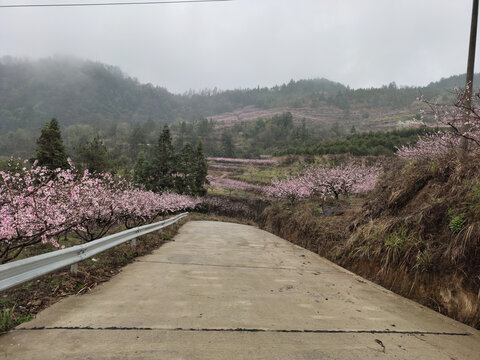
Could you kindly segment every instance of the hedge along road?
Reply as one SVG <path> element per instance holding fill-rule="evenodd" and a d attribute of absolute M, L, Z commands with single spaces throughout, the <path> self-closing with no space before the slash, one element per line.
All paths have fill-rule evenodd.
<path fill-rule="evenodd" d="M 131 264 L 109 282 L 101 285 L 86 295 L 69 297 L 43 311 L 33 320 L 0 337 L 0 358 L 5 359 L 342 359 L 478 359 L 480 352 L 480 332 L 394 294 L 351 273 L 310 252 L 268 233 L 249 226 L 219 222 L 195 221 L 183 226 L 174 241 Z"/>

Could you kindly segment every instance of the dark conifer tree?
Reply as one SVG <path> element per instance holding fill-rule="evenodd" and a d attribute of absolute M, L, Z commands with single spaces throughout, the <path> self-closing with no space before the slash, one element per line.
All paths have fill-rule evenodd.
<path fill-rule="evenodd" d="M 166 190 L 173 189 L 174 185 L 173 178 L 173 174 L 175 171 L 175 159 L 170 132 L 168 125 L 165 125 L 159 137 L 150 169 L 150 176 L 151 180 L 150 184 L 147 184 L 147 187 L 154 191 L 161 192 Z"/>
<path fill-rule="evenodd" d="M 186 143 L 183 148 L 180 154 L 177 155 L 177 164 L 176 162 L 177 170 L 175 179 L 176 191 L 179 193 L 195 195 L 195 173 L 194 169 L 195 163 L 195 152 L 190 143 Z"/>
<path fill-rule="evenodd" d="M 221 140 L 221 144 L 223 155 L 224 156 L 228 158 L 232 158 L 235 157 L 235 147 L 232 133 L 229 131 L 224 131 L 222 134 Z"/>
<path fill-rule="evenodd" d="M 208 167 L 206 159 L 204 155 L 203 149 L 203 145 L 201 141 L 199 141 L 195 153 L 193 170 L 194 168 L 194 182 L 195 194 L 200 195 L 205 195 L 207 191 L 204 187 L 204 185 L 207 181 L 206 177 L 208 172 Z"/>
<path fill-rule="evenodd" d="M 69 167 L 64 144 L 62 140 L 58 122 L 54 117 L 53 119 L 45 124 L 37 141 L 36 158 L 38 161 L 39 165 L 44 166 L 52 170 L 59 168 L 63 168 L 64 169 Z"/>
<path fill-rule="evenodd" d="M 147 185 L 149 181 L 149 165 L 147 160 L 143 151 L 140 151 L 137 157 L 137 159 L 134 168 L 134 179 L 135 183 L 140 184 Z"/>
<path fill-rule="evenodd" d="M 107 149 L 102 140 L 101 141 L 97 135 L 92 140 L 83 147 L 80 152 L 80 159 L 83 167 L 94 173 L 99 173 L 106 172 L 109 166 L 108 159 L 108 153 Z"/>
<path fill-rule="evenodd" d="M 130 157 L 135 158 L 140 150 L 144 148 L 146 143 L 147 143 L 146 136 L 147 136 L 145 128 L 143 127 L 138 123 L 136 123 L 133 127 L 131 131 L 130 135 L 128 139 L 130 151 Z"/>

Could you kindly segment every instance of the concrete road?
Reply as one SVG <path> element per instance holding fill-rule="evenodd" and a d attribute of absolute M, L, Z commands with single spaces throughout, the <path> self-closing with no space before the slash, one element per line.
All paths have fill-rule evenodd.
<path fill-rule="evenodd" d="M 480 332 L 396 295 L 345 270 L 316 255 L 268 233 L 249 226 L 216 222 L 190 222 L 183 226 L 174 241 L 125 268 L 120 274 L 87 295 L 69 297 L 40 313 L 37 318 L 0 337 L 0 359 L 260 359 L 473 359 L 480 359 Z"/>

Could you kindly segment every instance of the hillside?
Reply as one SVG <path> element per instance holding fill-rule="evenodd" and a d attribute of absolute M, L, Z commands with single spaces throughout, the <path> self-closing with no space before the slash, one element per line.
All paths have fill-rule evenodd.
<path fill-rule="evenodd" d="M 164 89 L 142 84 L 135 80 L 124 75 L 120 69 L 107 65 L 74 59 L 58 58 L 41 60 L 34 62 L 4 59 L 0 63 L 0 97 L 1 119 L 0 128 L 1 132 L 14 131 L 20 128 L 32 128 L 41 126 L 48 118 L 57 117 L 63 126 L 78 124 L 93 124 L 100 120 L 104 122 L 143 121 L 153 117 L 160 120 L 168 120 L 173 116 L 172 111 L 179 107 L 175 96 Z"/>
<path fill-rule="evenodd" d="M 175 95 L 160 87 L 156 87 L 150 84 L 141 84 L 136 80 L 124 74 L 119 68 L 99 63 L 71 58 L 58 57 L 39 60 L 34 62 L 9 58 L 3 58 L 0 62 L 0 99 L 1 119 L 0 128 L 2 132 L 41 126 L 45 120 L 51 117 L 57 117 L 62 125 L 89 124 L 116 122 L 142 123 L 150 119 L 156 122 L 172 122 L 180 118 L 188 121 L 202 117 L 208 117 L 224 112 L 251 105 L 265 108 L 277 105 L 286 99 L 299 98 L 314 93 L 333 93 L 344 90 L 345 86 L 324 79 L 293 81 L 287 85 L 266 89 L 231 90 L 222 92 L 206 90 L 198 93 L 190 92 L 183 95 Z"/>
<path fill-rule="evenodd" d="M 420 92 L 431 98 L 447 98 L 452 95 L 445 90 L 463 82 L 462 76 L 456 76 L 433 83 L 424 88 L 399 88 L 394 84 L 374 89 L 351 89 L 341 84 L 324 79 L 298 80 L 270 88 L 241 89 L 222 91 L 215 90 L 193 91 L 180 95 L 150 84 L 142 84 L 122 72 L 119 68 L 99 63 L 72 58 L 58 57 L 34 61 L 23 60 L 5 57 L 0 62 L 0 156 L 20 156 L 26 158 L 32 156 L 35 148 L 35 141 L 43 124 L 53 117 L 58 118 L 68 151 L 72 154 L 97 134 L 103 139 L 108 149 L 115 157 L 125 156 L 124 162 L 133 162 L 139 150 L 148 150 L 162 124 L 167 123 L 174 124 L 172 131 L 180 147 L 184 139 L 178 139 L 183 121 L 197 128 L 204 117 L 212 120 L 209 130 L 203 136 L 200 129 L 188 139 L 193 142 L 200 140 L 211 143 L 206 150 L 208 155 L 223 155 L 221 140 L 225 130 L 232 131 L 234 141 L 240 150 L 238 155 L 255 155 L 257 151 L 275 151 L 279 148 L 252 149 L 248 144 L 251 140 L 242 135 L 249 123 L 260 118 L 265 120 L 287 113 L 292 114 L 294 124 L 308 129 L 310 143 L 346 135 L 354 130 L 359 132 L 420 126 L 420 122 L 411 120 L 419 116 L 420 105 L 415 101 Z M 297 142 L 279 145 L 296 146 Z"/>

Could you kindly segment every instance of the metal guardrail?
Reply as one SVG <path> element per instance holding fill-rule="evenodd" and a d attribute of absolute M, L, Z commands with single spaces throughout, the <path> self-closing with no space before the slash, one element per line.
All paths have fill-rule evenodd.
<path fill-rule="evenodd" d="M 159 230 L 170 225 L 187 216 L 187 212 L 163 221 L 134 228 L 127 230 L 98 239 L 85 244 L 75 246 L 24 259 L 1 265 L 0 266 L 0 291 L 6 290 L 41 276 L 62 268 L 72 265 L 72 271 L 76 271 L 76 264 L 97 254 L 128 241 L 132 241 L 133 246 L 137 237 Z"/>

